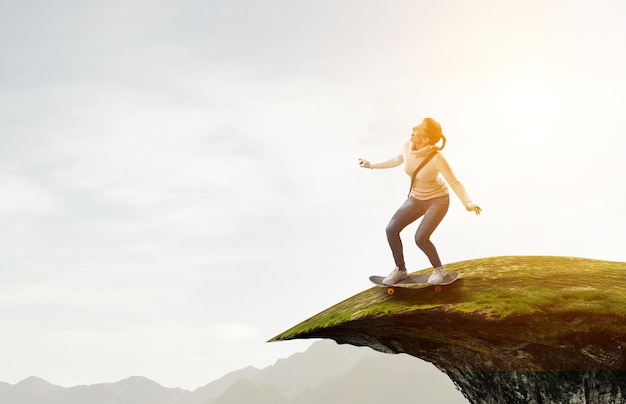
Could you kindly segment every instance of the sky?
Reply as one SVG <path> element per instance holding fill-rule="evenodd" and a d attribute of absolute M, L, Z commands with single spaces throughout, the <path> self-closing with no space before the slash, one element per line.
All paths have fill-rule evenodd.
<path fill-rule="evenodd" d="M 367 170 L 358 167 L 358 158 L 380 161 L 393 157 L 426 115 L 438 119 L 448 140 L 443 154 L 483 215 L 469 214 L 453 194 L 448 214 L 432 238 L 444 263 L 501 255 L 552 255 L 626 261 L 624 201 L 626 98 L 626 4 L 622 1 L 532 0 L 528 1 L 290 0 L 79 0 L 0 2 L 0 267 L 0 381 L 16 383 L 32 374 L 62 386 L 117 381 L 133 375 L 143 375 L 165 386 L 193 389 L 249 364 L 260 368 L 308 347 L 312 341 L 264 342 L 324 309 L 370 287 L 368 275 L 389 273 L 394 267 L 384 233 L 385 224 L 404 200 L 410 180 L 401 169 Z M 428 269 L 428 260 L 412 243 L 415 224 L 402 233 L 409 270 Z"/>

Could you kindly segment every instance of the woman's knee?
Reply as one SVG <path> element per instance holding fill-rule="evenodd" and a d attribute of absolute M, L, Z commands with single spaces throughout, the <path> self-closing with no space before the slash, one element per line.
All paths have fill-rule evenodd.
<path fill-rule="evenodd" d="M 400 231 L 401 230 L 397 228 L 399 227 L 392 221 L 390 221 L 387 225 L 385 229 L 387 236 L 392 236 L 399 235 Z"/>
<path fill-rule="evenodd" d="M 432 244 L 430 241 L 429 237 L 427 237 L 420 235 L 416 235 L 415 238 L 415 242 L 418 247 L 423 250 L 426 248 L 429 248 Z"/>

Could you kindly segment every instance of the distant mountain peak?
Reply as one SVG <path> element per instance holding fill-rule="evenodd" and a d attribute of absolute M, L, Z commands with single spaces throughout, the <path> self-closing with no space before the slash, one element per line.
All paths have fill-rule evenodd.
<path fill-rule="evenodd" d="M 35 394 L 45 394 L 51 391 L 62 389 L 62 387 L 54 385 L 39 377 L 31 376 L 17 383 L 15 387 L 21 390 L 25 390 L 31 392 Z"/>

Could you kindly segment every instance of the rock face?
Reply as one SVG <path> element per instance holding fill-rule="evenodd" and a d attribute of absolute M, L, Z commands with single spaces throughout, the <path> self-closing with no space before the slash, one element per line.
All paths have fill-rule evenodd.
<path fill-rule="evenodd" d="M 384 288 L 372 288 L 326 310 L 274 338 L 278 340 L 301 338 L 329 338 L 341 343 L 370 347 L 386 353 L 406 353 L 430 362 L 449 376 L 471 403 L 623 403 L 626 392 L 626 263 L 563 257 L 497 257 L 449 264 L 447 270 L 460 272 L 462 278 L 435 294 L 434 288 L 398 289 L 390 296 Z"/>
<path fill-rule="evenodd" d="M 626 403 L 626 378 L 621 372 L 607 371 L 535 372 L 516 371 L 504 372 L 467 372 L 451 371 L 446 373 L 470 402 L 495 404 L 512 403 L 552 403 L 556 404 L 567 403 Z"/>

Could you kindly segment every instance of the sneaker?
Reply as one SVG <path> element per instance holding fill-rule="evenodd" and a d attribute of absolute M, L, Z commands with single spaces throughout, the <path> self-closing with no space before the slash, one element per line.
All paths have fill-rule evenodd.
<path fill-rule="evenodd" d="M 430 284 L 437 285 L 442 283 L 446 273 L 445 269 L 442 267 L 435 267 L 427 282 Z"/>
<path fill-rule="evenodd" d="M 397 266 L 387 277 L 382 280 L 383 284 L 388 285 L 392 285 L 408 277 L 408 275 L 406 270 L 402 271 Z"/>

